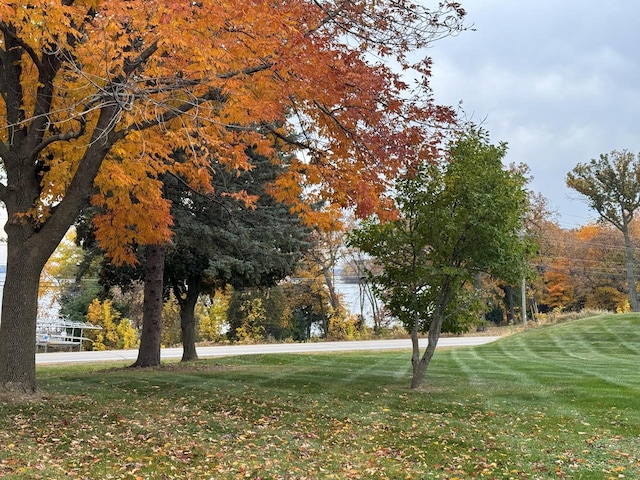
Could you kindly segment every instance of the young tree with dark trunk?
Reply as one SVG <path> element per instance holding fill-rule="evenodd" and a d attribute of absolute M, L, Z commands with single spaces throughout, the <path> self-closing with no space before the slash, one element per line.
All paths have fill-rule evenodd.
<path fill-rule="evenodd" d="M 420 388 L 442 331 L 455 332 L 463 331 L 480 318 L 472 287 L 474 278 L 480 271 L 508 281 L 522 278 L 526 260 L 526 243 L 520 236 L 527 205 L 524 177 L 519 173 L 505 169 L 501 163 L 507 149 L 505 145 L 493 146 L 482 132 L 473 130 L 463 135 L 451 148 L 445 162 L 423 164 L 411 175 L 398 181 L 396 195 L 399 215 L 396 220 L 386 222 L 370 219 L 350 235 L 349 244 L 367 253 L 382 271 L 370 274 L 377 292 L 392 314 L 401 321 L 411 334 L 413 371 L 411 388 Z M 420 357 L 419 335 L 428 331 L 428 346 Z"/>
<path fill-rule="evenodd" d="M 205 293 L 202 287 L 202 281 L 200 277 L 193 275 L 188 278 L 184 283 L 186 292 L 182 294 L 174 288 L 175 295 L 179 305 L 180 311 L 180 320 L 181 338 L 183 349 L 182 362 L 193 361 L 198 360 L 196 347 L 197 335 L 197 323 L 195 313 L 196 306 L 201 293 Z M 212 291 L 211 295 L 215 295 Z"/>

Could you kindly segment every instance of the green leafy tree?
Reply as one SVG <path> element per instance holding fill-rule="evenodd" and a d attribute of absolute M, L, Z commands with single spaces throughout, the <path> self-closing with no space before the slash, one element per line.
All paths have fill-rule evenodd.
<path fill-rule="evenodd" d="M 400 320 L 411 334 L 413 374 L 411 388 L 420 388 L 442 331 L 457 332 L 465 329 L 478 309 L 471 286 L 476 273 L 484 272 L 509 281 L 520 279 L 525 269 L 526 245 L 520 234 L 527 205 L 526 180 L 522 174 L 503 167 L 502 160 L 506 152 L 506 145 L 492 146 L 483 132 L 473 130 L 464 134 L 449 149 L 447 163 L 424 163 L 411 175 L 397 182 L 396 200 L 400 214 L 396 220 L 384 222 L 371 218 L 349 235 L 349 244 L 372 256 L 382 272 L 370 274 L 378 294 L 392 314 Z M 418 341 L 420 332 L 428 332 L 428 344 L 421 358 Z"/>
<path fill-rule="evenodd" d="M 588 163 L 579 163 L 567 174 L 566 181 L 567 185 L 586 197 L 589 207 L 597 212 L 601 220 L 611 224 L 622 233 L 625 242 L 626 272 L 630 306 L 633 311 L 640 311 L 640 306 L 636 287 L 634 269 L 634 245 L 630 231 L 630 225 L 636 212 L 640 206 L 640 156 L 625 150 L 621 151 L 614 151 L 609 154 L 601 154 L 598 159 L 593 159 Z"/>

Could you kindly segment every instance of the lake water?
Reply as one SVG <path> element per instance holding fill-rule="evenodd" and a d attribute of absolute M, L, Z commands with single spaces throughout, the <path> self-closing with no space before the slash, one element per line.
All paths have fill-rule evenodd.
<path fill-rule="evenodd" d="M 357 283 L 343 282 L 338 278 L 335 284 L 337 292 L 341 295 L 345 306 L 353 315 L 362 315 L 365 321 L 368 326 L 373 326 L 373 308 L 370 299 L 361 291 L 360 287 Z"/>

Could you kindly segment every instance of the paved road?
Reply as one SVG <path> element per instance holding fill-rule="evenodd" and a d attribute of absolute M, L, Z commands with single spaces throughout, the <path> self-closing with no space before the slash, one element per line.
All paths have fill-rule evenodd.
<path fill-rule="evenodd" d="M 251 345 L 237 345 L 202 347 L 198 348 L 198 354 L 200 358 L 223 356 L 278 353 L 299 353 L 370 350 L 408 349 L 412 347 L 409 339 L 401 340 L 382 340 L 302 343 Z M 111 351 L 67 352 L 56 352 L 40 353 L 36 355 L 36 364 L 69 363 L 83 363 L 126 360 L 133 361 L 137 359 L 138 350 L 115 350 Z M 497 340 L 500 337 L 490 336 L 481 336 L 479 337 L 469 337 L 441 338 L 438 343 L 438 347 L 474 346 Z M 161 356 L 163 360 L 182 357 L 182 348 L 166 348 L 161 351 Z M 427 343 L 426 339 L 420 341 L 421 347 L 425 347 Z"/>

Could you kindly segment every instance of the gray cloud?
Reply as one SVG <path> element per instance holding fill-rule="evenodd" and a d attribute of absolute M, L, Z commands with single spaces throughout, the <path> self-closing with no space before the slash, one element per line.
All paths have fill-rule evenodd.
<path fill-rule="evenodd" d="M 637 50 L 639 36 L 637 22 L 640 17 L 640 2 L 622 1 L 468 0 L 463 5 L 475 30 L 436 43 L 428 52 L 434 61 L 432 84 L 436 101 L 455 106 L 461 100 L 463 109 L 476 122 L 482 122 L 494 142 L 504 141 L 509 144 L 508 162 L 524 162 L 530 166 L 534 177 L 530 188 L 543 194 L 557 212 L 562 227 L 574 227 L 596 218 L 578 195 L 565 186 L 565 176 L 575 165 L 615 149 L 640 150 L 640 136 L 638 132 L 638 113 L 640 109 L 640 67 Z"/>

